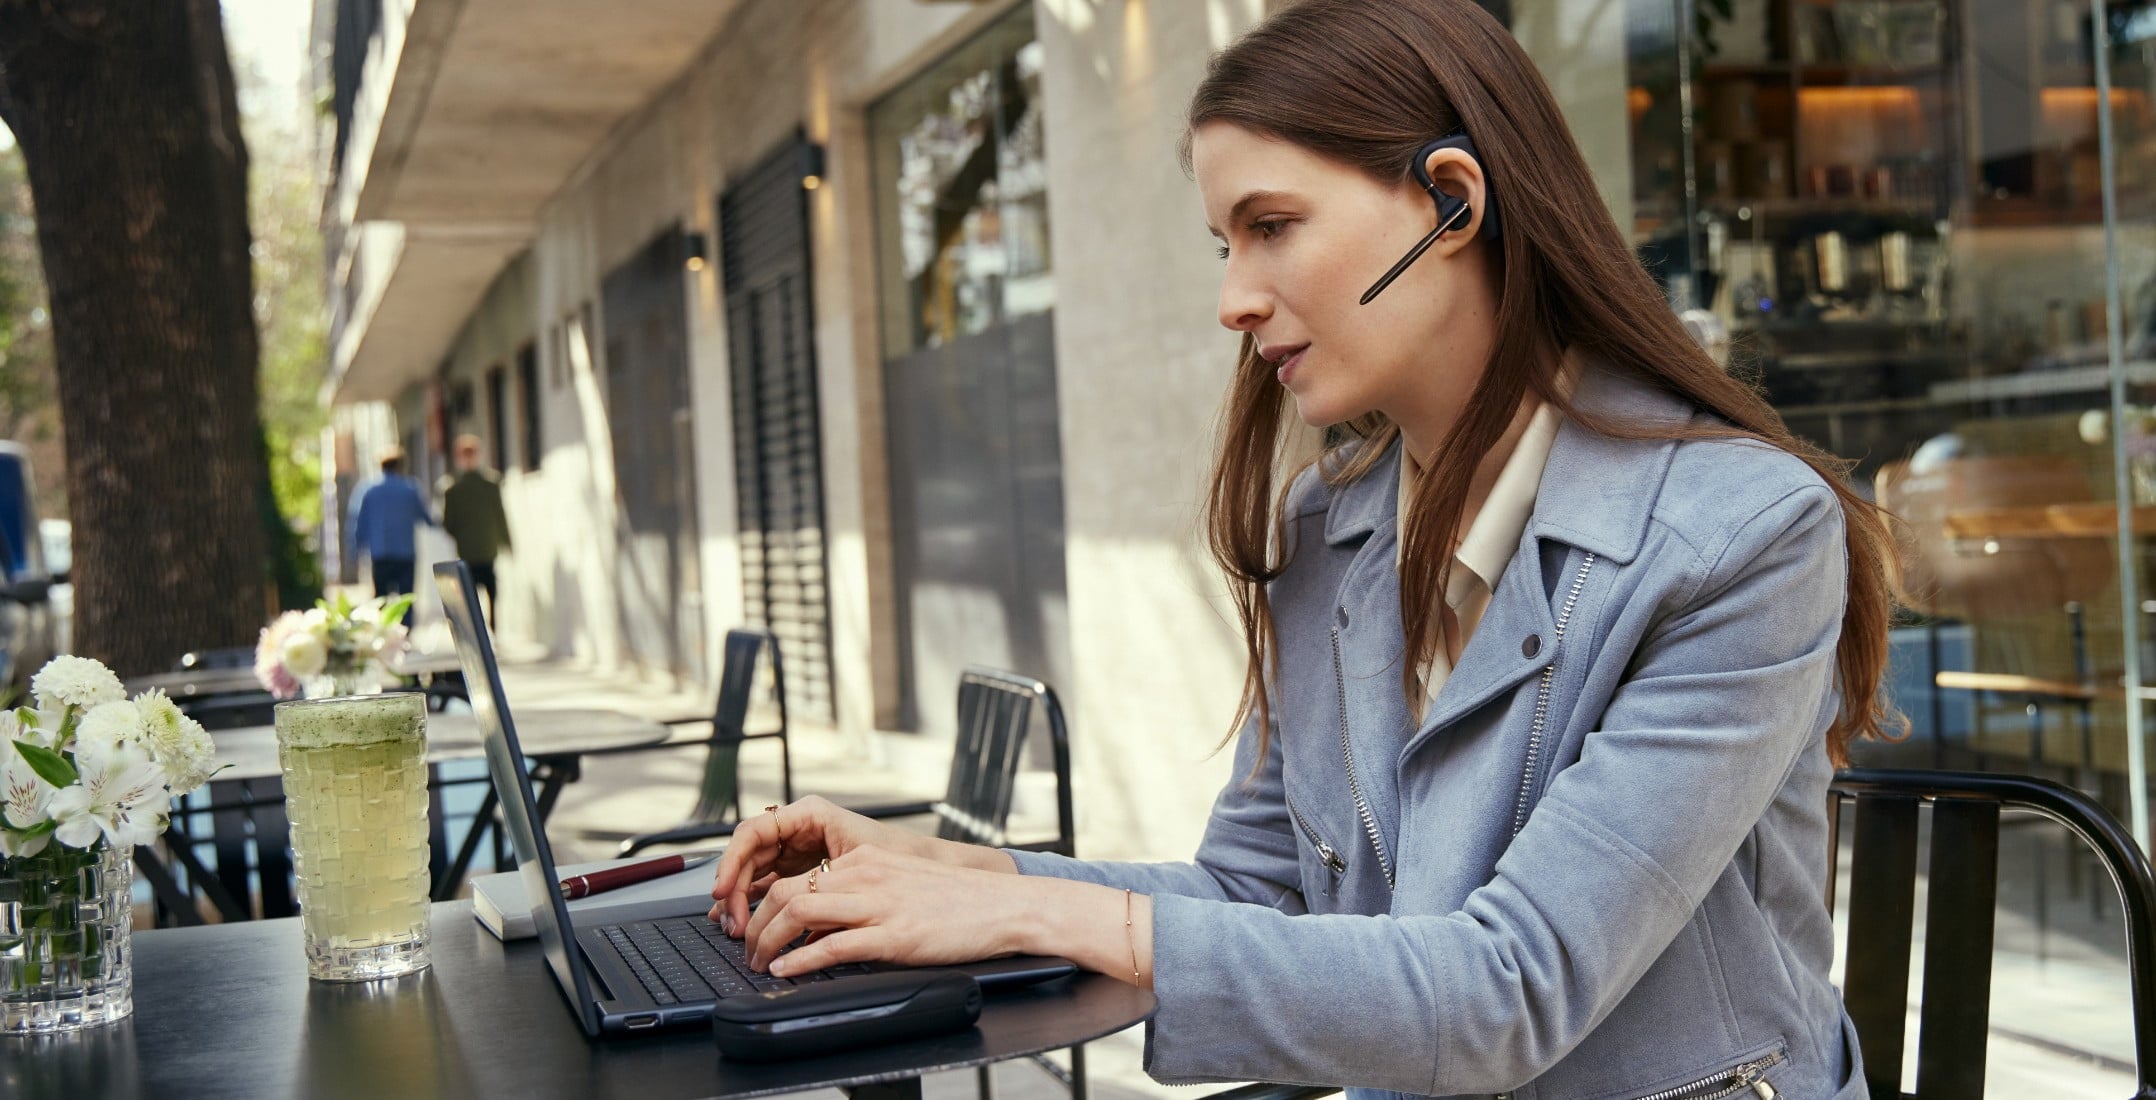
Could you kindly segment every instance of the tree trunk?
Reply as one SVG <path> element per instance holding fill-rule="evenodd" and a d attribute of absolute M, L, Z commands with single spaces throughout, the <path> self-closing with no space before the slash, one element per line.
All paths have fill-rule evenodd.
<path fill-rule="evenodd" d="M 0 0 L 0 117 L 16 135 L 28 169 L 50 302 L 73 526 L 76 652 L 102 659 L 123 676 L 164 669 L 187 650 L 249 644 L 265 620 L 265 546 L 256 507 L 262 460 L 257 448 L 257 348 L 246 202 L 246 159 L 217 0 Z"/>

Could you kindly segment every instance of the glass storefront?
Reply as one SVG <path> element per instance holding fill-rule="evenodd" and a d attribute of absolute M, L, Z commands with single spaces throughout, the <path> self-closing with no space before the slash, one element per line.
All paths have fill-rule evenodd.
<path fill-rule="evenodd" d="M 1054 304 L 1047 213 L 1048 173 L 1043 137 L 1042 48 L 1033 38 L 1031 11 L 1022 7 L 871 108 L 870 115 L 878 180 L 877 203 L 885 355 L 893 356 L 946 345 L 1019 317 L 1051 311 Z"/>
<path fill-rule="evenodd" d="M 947 736 L 957 729 L 953 684 L 971 663 L 1025 669 L 1055 684 L 1070 683 L 1061 454 L 1054 340 L 1054 260 L 1050 244 L 1042 48 L 1030 5 L 1017 5 L 867 108 L 875 207 L 886 458 L 890 488 L 892 607 L 898 634 L 894 725 Z"/>
<path fill-rule="evenodd" d="M 2058 0 L 1627 0 L 1624 62 L 1634 245 L 1695 331 L 1727 334 L 1729 369 L 1760 383 L 1794 430 L 1851 463 L 1854 481 L 1905 520 L 1908 608 L 1893 634 L 1891 690 L 1914 727 L 1906 742 L 1860 746 L 1858 764 L 2018 772 L 2051 778 L 2092 793 L 2147 841 L 2146 762 L 2137 748 L 2156 644 L 2156 290 L 2156 3 Z M 2043 977 L 2064 958 L 2113 974 L 2124 951 L 2099 878 L 2049 826 L 2028 825 L 2002 847 L 1999 990 L 2038 1003 L 2056 992 Z M 2082 1033 L 2039 1038 L 2104 1055 L 2124 1037 Z"/>
<path fill-rule="evenodd" d="M 1785 0 L 1721 5 L 1630 0 L 1627 59 L 1635 242 L 1677 308 L 1730 335 L 1730 368 L 1761 383 L 1794 430 L 1853 463 L 1854 479 L 1907 521 L 1910 615 L 1894 637 L 1894 691 L 1915 727 L 1908 743 L 1872 748 L 1871 762 L 2036 771 L 2096 791 L 2124 819 L 2142 812 L 2129 733 L 2129 663 L 2151 632 L 2135 593 L 2149 591 L 2140 534 L 2119 554 L 2120 499 L 2156 505 L 2156 419 L 2148 411 L 2156 305 L 2156 249 L 2149 218 L 2156 177 L 2156 117 L 2151 108 L 2156 9 L 2135 3 L 2093 10 L 2073 0 Z M 2123 407 L 2113 407 L 2114 364 L 2126 379 Z"/>

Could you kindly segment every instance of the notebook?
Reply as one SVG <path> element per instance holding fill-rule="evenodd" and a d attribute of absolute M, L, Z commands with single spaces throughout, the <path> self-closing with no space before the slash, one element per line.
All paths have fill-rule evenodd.
<path fill-rule="evenodd" d="M 566 903 L 570 913 L 579 923 L 618 923 L 707 912 L 712 902 L 709 894 L 717 864 L 708 864 Z M 530 938 L 538 934 L 532 908 L 520 870 L 477 876 L 471 880 L 475 918 L 503 941 Z M 641 861 L 651 856 L 565 865 L 558 869 L 565 877 Z"/>

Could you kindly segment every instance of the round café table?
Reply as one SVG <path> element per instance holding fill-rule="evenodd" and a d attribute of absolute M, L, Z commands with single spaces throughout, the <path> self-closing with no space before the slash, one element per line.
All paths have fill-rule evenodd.
<path fill-rule="evenodd" d="M 646 747 L 666 741 L 668 727 L 648 719 L 615 710 L 526 707 L 511 712 L 517 738 L 526 755 L 536 761 L 573 760 L 581 755 Z M 212 731 L 220 779 L 255 779 L 281 776 L 273 725 L 260 725 Z M 475 713 L 462 711 L 427 714 L 428 760 L 433 763 L 484 757 L 482 737 Z M 543 817 L 553 804 L 547 793 L 558 795 L 559 783 L 551 788 L 543 786 L 540 803 Z"/>
<path fill-rule="evenodd" d="M 512 711 L 515 730 L 539 787 L 536 807 L 544 824 L 566 785 L 579 778 L 582 755 L 656 746 L 669 738 L 665 724 L 614 710 L 529 707 Z M 281 788 L 251 788 L 255 781 L 281 779 L 274 725 L 259 725 L 211 731 L 219 771 L 213 781 L 209 804 L 190 807 L 183 812 L 194 814 L 238 811 L 253 814 L 281 803 Z M 481 732 L 474 712 L 428 713 L 428 763 L 432 765 L 485 757 Z M 437 874 L 432 892 L 437 901 L 456 894 L 484 840 L 496 829 L 497 794 L 491 782 L 453 859 Z M 167 854 L 184 868 L 228 920 L 245 919 L 247 910 L 235 888 L 219 888 L 216 878 L 195 857 L 186 838 L 168 838 Z M 136 863 L 170 912 L 185 913 L 192 907 L 185 890 L 153 848 L 137 847 Z M 264 878 L 276 878 L 276 906 L 265 896 L 265 912 L 283 910 L 283 856 L 281 851 L 264 855 Z M 257 818 L 255 828 L 282 831 L 282 808 L 277 808 L 273 825 Z M 237 802 L 220 792 L 239 791 Z"/>
<path fill-rule="evenodd" d="M 265 692 L 252 666 L 185 669 L 127 677 L 122 684 L 130 696 L 152 689 L 162 690 L 171 699 L 183 701 L 225 695 L 255 695 Z M 431 654 L 407 653 L 388 669 L 392 677 L 429 677 L 460 673 L 461 667 L 454 654 Z"/>

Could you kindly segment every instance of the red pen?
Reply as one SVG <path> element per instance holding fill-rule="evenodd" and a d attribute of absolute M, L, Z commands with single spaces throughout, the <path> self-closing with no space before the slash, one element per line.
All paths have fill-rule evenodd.
<path fill-rule="evenodd" d="M 719 857 L 719 852 L 677 854 L 570 877 L 560 883 L 562 897 L 573 900 L 647 881 L 708 863 Z"/>

